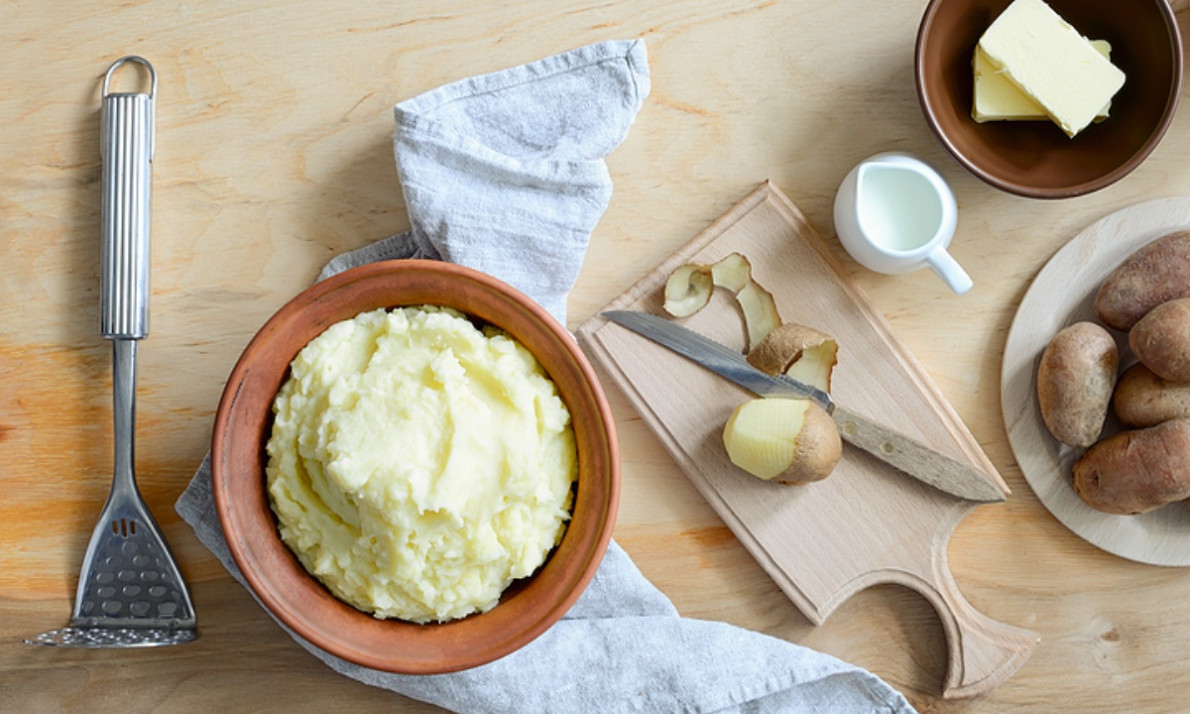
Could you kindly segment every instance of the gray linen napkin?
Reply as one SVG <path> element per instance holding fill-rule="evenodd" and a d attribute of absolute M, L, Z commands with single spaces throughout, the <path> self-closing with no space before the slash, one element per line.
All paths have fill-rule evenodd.
<path fill-rule="evenodd" d="M 413 229 L 335 258 L 324 268 L 319 279 L 370 261 L 418 257 L 449 260 L 483 270 L 523 290 L 565 324 L 565 298 L 576 277 L 591 233 L 611 197 L 611 182 L 603 158 L 623 140 L 650 89 L 645 44 L 640 40 L 603 42 L 519 67 L 454 83 L 396 105 L 395 155 Z M 458 673 L 427 676 L 397 675 L 364 668 L 331 656 L 285 628 L 296 641 L 335 670 L 360 681 L 460 712 L 779 712 L 913 712 L 904 698 L 876 676 L 829 656 L 776 638 L 723 623 L 683 618 L 613 540 L 592 582 L 570 611 L 547 632 L 523 648 L 495 662 Z M 237 580 L 245 582 L 229 552 L 213 506 L 208 455 L 175 507 Z"/>

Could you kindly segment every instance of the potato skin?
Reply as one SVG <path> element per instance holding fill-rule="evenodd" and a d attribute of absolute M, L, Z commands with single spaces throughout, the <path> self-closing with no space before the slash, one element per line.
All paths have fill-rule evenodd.
<path fill-rule="evenodd" d="M 833 471 L 841 456 L 842 442 L 836 423 L 830 415 L 816 403 L 810 401 L 802 429 L 797 438 L 797 446 L 793 462 L 788 469 L 773 479 L 775 483 L 790 484 L 803 484 L 825 479 Z"/>
<path fill-rule="evenodd" d="M 1053 436 L 1061 442 L 1075 447 L 1084 448 L 1094 443 L 1102 430 L 1110 404 L 1118 370 L 1118 348 L 1111 334 L 1099 324 L 1083 321 L 1060 330 L 1043 351 L 1038 369 L 1037 386 L 1039 405 L 1044 422 Z"/>
<path fill-rule="evenodd" d="M 1095 308 L 1101 320 L 1107 325 L 1118 330 L 1127 331 L 1148 312 L 1158 305 L 1175 298 L 1190 297 L 1190 231 L 1179 231 L 1164 236 L 1140 248 L 1122 263 L 1105 279 L 1095 298 Z"/>
<path fill-rule="evenodd" d="M 830 335 L 809 327 L 794 323 L 784 323 L 768 333 L 760 343 L 750 350 L 746 357 L 747 361 L 758 369 L 771 375 L 783 374 L 795 360 L 800 358 L 804 350 L 820 345 L 833 339 Z"/>
<path fill-rule="evenodd" d="M 1136 357 L 1153 372 L 1164 379 L 1175 382 L 1190 382 L 1190 298 L 1177 298 L 1156 306 L 1137 322 L 1129 332 L 1129 343 Z"/>
<path fill-rule="evenodd" d="M 1123 515 L 1135 515 L 1150 511 L 1169 503 L 1190 498 L 1190 420 L 1178 418 L 1145 429 L 1124 431 L 1096 443 L 1075 462 L 1073 469 L 1073 486 L 1079 497 L 1092 508 L 1108 513 Z"/>
<path fill-rule="evenodd" d="M 1125 370 L 1118 381 L 1113 398 L 1113 410 L 1119 420 L 1126 426 L 1132 428 L 1146 428 L 1174 418 L 1190 418 L 1190 382 L 1170 382 L 1155 374 L 1143 364 L 1137 363 Z"/>
<path fill-rule="evenodd" d="M 837 356 L 838 345 L 831 335 L 806 326 L 794 323 L 784 323 L 768 333 L 761 342 L 749 351 L 746 357 L 747 361 L 758 369 L 772 375 L 787 374 L 828 393 L 831 389 L 833 370 L 838 361 Z"/>

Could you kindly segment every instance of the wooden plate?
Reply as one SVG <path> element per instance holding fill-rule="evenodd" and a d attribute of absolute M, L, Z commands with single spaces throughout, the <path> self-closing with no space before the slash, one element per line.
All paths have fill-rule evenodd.
<path fill-rule="evenodd" d="M 1028 482 L 1043 504 L 1058 520 L 1083 539 L 1110 553 L 1139 562 L 1171 566 L 1190 566 L 1190 508 L 1178 503 L 1139 516 L 1118 516 L 1095 511 L 1078 498 L 1071 485 L 1071 466 L 1081 451 L 1059 444 L 1049 433 L 1042 420 L 1036 398 L 1036 372 L 1040 353 L 1060 328 L 1081 320 L 1098 320 L 1092 302 L 1101 283 L 1113 269 L 1139 247 L 1174 230 L 1190 227 L 1190 197 L 1176 197 L 1141 203 L 1110 214 L 1078 234 L 1052 257 L 1035 278 L 1020 305 L 1007 338 L 1002 371 L 1002 407 L 1011 447 Z M 1115 333 L 1121 348 L 1121 368 L 1133 362 L 1124 333 Z M 1105 430 L 1119 430 L 1119 425 L 1109 421 Z"/>

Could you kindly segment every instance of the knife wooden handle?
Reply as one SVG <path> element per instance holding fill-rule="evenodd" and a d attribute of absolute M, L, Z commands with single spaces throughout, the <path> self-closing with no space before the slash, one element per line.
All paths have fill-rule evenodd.
<path fill-rule="evenodd" d="M 1004 501 L 1008 491 L 992 481 L 988 475 L 975 467 L 944 455 L 908 437 L 869 420 L 835 403 L 832 415 L 844 440 L 902 471 L 949 494 L 970 500 L 985 502 Z"/>

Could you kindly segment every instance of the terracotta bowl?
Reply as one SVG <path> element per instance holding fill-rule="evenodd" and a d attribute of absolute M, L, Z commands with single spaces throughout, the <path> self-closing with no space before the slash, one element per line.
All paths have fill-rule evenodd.
<path fill-rule="evenodd" d="M 498 280 L 473 270 L 440 262 L 408 260 L 377 263 L 352 269 L 310 287 L 279 310 L 254 337 L 233 369 L 218 408 L 213 434 L 212 469 L 215 505 L 233 557 L 259 600 L 283 623 L 311 643 L 350 662 L 384 671 L 412 674 L 443 673 L 473 667 L 504 656 L 530 642 L 557 621 L 579 597 L 599 565 L 611 535 L 619 494 L 618 446 L 608 404 L 591 367 L 570 334 L 533 301 Z M 271 404 L 299 350 L 329 326 L 366 310 L 425 304 L 448 306 L 505 330 L 530 350 L 552 378 L 571 413 L 576 436 L 579 472 L 572 519 L 562 540 L 545 564 L 531 577 L 513 584 L 491 611 L 447 623 L 425 625 L 377 619 L 338 600 L 304 569 L 280 539 L 265 487 L 265 444 L 271 429 Z"/>
<path fill-rule="evenodd" d="M 971 172 L 993 186 L 1018 195 L 1037 198 L 1064 198 L 1085 194 L 1112 184 L 1136 168 L 1158 144 L 1173 118 L 1182 82 L 1182 45 L 1177 22 L 1167 0 L 1048 0 L 1050 6 L 1086 37 L 1110 41 L 1112 61 L 1127 75 L 1125 85 L 1114 98 L 1108 120 L 1092 125 L 1071 140 L 1050 121 L 976 123 L 971 116 L 973 95 L 972 54 L 981 35 L 1011 0 L 932 0 L 927 6 L 917 35 L 915 65 L 917 95 L 928 124 L 946 149 Z"/>

